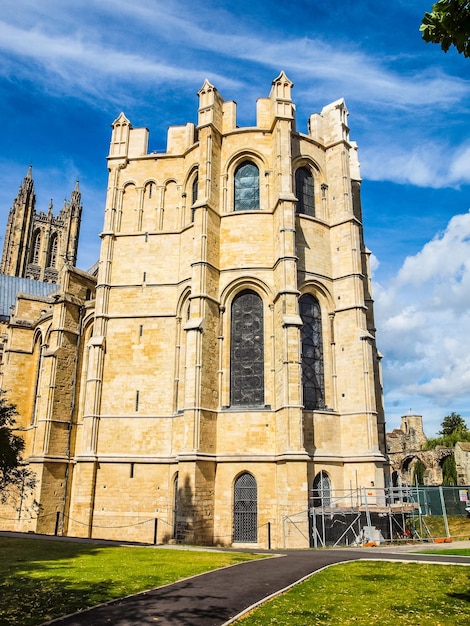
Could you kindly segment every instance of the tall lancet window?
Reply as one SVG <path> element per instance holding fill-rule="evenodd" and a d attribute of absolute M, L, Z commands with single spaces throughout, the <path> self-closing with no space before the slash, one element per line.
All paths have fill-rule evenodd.
<path fill-rule="evenodd" d="M 233 301 L 231 312 L 231 406 L 264 406 L 264 350 L 263 327 L 263 303 L 261 299 L 256 293 L 247 290 L 239 294 Z"/>
<path fill-rule="evenodd" d="M 314 184 L 313 177 L 309 169 L 305 167 L 302 167 L 296 170 L 295 177 L 296 196 L 298 200 L 296 207 L 296 212 L 314 217 L 315 216 L 314 197 Z"/>
<path fill-rule="evenodd" d="M 198 196 L 198 177 L 197 173 L 193 180 L 192 187 L 192 205 L 193 205 L 197 202 Z M 195 216 L 195 210 L 193 207 L 191 210 L 191 222 L 194 222 Z"/>
<path fill-rule="evenodd" d="M 41 234 L 40 230 L 36 230 L 33 236 L 33 243 L 31 257 L 31 263 L 36 264 L 40 263 L 39 262 L 40 251 L 41 241 Z"/>
<path fill-rule="evenodd" d="M 47 267 L 56 267 L 57 256 L 58 240 L 57 234 L 53 234 L 55 235 L 52 235 L 51 240 L 49 246 L 48 260 Z"/>
<path fill-rule="evenodd" d="M 316 298 L 308 294 L 300 298 L 299 304 L 300 314 L 303 324 L 301 330 L 301 337 L 302 351 L 301 355 L 302 373 L 303 400 L 304 408 L 310 410 L 320 409 L 325 408 L 324 377 L 323 342 L 322 337 L 322 323 L 320 306 Z"/>

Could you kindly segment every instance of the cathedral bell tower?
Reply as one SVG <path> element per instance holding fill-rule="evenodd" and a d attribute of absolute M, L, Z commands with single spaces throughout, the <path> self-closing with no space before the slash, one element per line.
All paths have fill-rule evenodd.
<path fill-rule="evenodd" d="M 32 174 L 32 167 L 30 166 L 11 208 L 7 223 L 0 273 L 13 276 L 55 283 L 63 264 L 76 265 L 77 252 L 82 208 L 78 180 L 69 202 L 65 201 L 58 215 L 54 217 L 52 199 L 47 213 L 35 211 L 36 199 Z"/>

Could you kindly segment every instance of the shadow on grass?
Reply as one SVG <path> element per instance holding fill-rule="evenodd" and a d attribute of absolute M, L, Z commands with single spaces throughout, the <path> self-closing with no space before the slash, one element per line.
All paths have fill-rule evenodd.
<path fill-rule="evenodd" d="M 451 593 L 447 594 L 448 597 L 460 600 L 467 602 L 470 602 L 470 590 L 467 591 L 462 593 Z"/>
<path fill-rule="evenodd" d="M 71 575 L 72 564 L 81 557 L 98 555 L 107 546 L 55 541 L 39 541 L 35 539 L 16 539 L 1 537 L 0 545 L 0 626 L 32 626 L 61 615 L 93 605 L 106 599 L 115 597 L 113 580 L 93 581 Z"/>

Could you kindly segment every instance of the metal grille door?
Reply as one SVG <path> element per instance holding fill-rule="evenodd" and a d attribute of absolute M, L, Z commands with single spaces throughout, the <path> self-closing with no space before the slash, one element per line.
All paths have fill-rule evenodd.
<path fill-rule="evenodd" d="M 251 474 L 245 473 L 240 476 L 235 482 L 234 501 L 234 533 L 233 542 L 257 542 L 257 486 L 255 478 Z"/>

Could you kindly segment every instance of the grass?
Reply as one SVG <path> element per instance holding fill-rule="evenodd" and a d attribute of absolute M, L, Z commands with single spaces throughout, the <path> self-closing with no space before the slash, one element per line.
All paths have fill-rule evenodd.
<path fill-rule="evenodd" d="M 466 539 L 470 539 L 470 518 L 462 516 L 448 516 L 448 522 L 449 532 L 452 537 L 461 537 Z M 422 519 L 430 531 L 430 536 L 434 538 L 446 536 L 444 518 L 441 516 L 424 516 Z M 419 517 L 409 518 L 413 520 L 417 530 L 421 533 Z M 424 538 L 428 537 L 425 528 L 423 526 L 422 533 L 422 537 Z"/>
<path fill-rule="evenodd" d="M 142 591 L 210 570 L 260 557 L 256 555 L 228 552 L 194 551 L 140 547 L 120 547 L 50 540 L 4 538 L 0 536 L 0 626 L 35 626 L 51 619 L 113 599 Z"/>
<path fill-rule="evenodd" d="M 470 568 L 459 566 L 360 561 L 331 567 L 323 570 L 284 594 L 263 605 L 239 621 L 240 626 L 330 626 L 342 625 L 367 626 L 375 625 L 390 626 L 418 624 L 422 626 L 467 626 L 469 618 L 470 586 Z"/>

